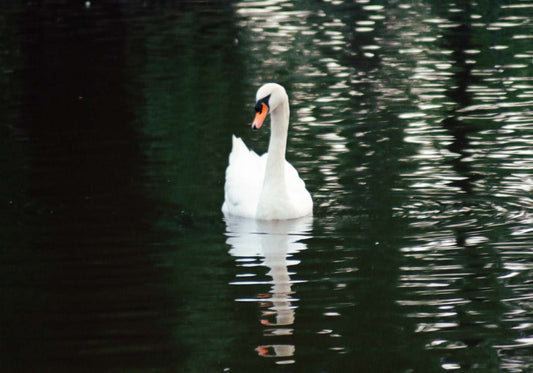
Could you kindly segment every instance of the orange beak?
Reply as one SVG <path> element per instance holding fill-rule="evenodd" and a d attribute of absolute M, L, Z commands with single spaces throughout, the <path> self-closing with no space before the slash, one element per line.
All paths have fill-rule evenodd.
<path fill-rule="evenodd" d="M 252 124 L 252 129 L 259 129 L 263 124 L 265 120 L 268 113 L 269 108 L 268 107 L 263 101 L 261 104 L 261 110 L 256 113 L 254 120 Z"/>

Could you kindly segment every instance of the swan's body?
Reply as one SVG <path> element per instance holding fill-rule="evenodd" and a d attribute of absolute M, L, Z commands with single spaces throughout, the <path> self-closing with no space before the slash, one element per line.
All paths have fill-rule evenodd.
<path fill-rule="evenodd" d="M 284 88 L 276 83 L 267 83 L 258 90 L 256 97 L 256 107 L 257 115 L 252 125 L 253 129 L 260 128 L 269 111 L 271 115 L 271 134 L 268 152 L 261 156 L 248 149 L 241 139 L 233 136 L 232 150 L 229 157 L 229 164 L 226 170 L 225 197 L 222 212 L 227 216 L 237 216 L 265 220 L 280 220 L 297 218 L 312 214 L 312 199 L 297 171 L 285 158 L 289 117 L 289 107 L 288 98 Z"/>

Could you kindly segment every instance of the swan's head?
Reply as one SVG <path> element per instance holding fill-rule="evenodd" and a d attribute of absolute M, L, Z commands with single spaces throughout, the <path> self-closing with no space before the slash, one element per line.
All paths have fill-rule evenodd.
<path fill-rule="evenodd" d="M 252 124 L 252 129 L 259 129 L 263 124 L 268 113 L 276 110 L 281 103 L 288 102 L 288 97 L 284 88 L 280 85 L 276 83 L 266 83 L 257 90 L 256 97 L 256 103 L 255 105 L 256 115 Z"/>

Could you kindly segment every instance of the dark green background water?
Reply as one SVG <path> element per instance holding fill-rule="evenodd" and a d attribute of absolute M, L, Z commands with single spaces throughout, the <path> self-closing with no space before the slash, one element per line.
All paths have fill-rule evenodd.
<path fill-rule="evenodd" d="M 533 7 L 529 1 L 282 1 L 95 1 L 87 2 L 35 1 L 0 5 L 0 368 L 6 372 L 269 372 L 531 372 L 533 361 Z M 234 132 L 259 153 L 265 152 L 270 130 L 250 131 L 256 89 L 267 80 L 284 84 L 291 99 L 291 123 L 287 158 L 299 170 L 315 201 L 315 217 L 310 221 L 262 226 L 222 218 L 224 172 Z"/>

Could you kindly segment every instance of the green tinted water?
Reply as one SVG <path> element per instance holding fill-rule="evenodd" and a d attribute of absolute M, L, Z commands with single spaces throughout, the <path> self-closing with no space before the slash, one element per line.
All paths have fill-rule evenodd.
<path fill-rule="evenodd" d="M 292 371 L 435 372 L 452 370 L 527 372 L 533 362 L 532 307 L 533 178 L 531 5 L 525 2 L 496 2 L 471 5 L 467 2 L 306 2 L 265 1 L 257 2 L 139 4 L 96 2 L 66 5 L 50 3 L 3 6 L 0 27 L 2 95 L 0 137 L 2 252 L 1 362 L 6 370 L 133 371 Z M 250 131 L 256 88 L 271 79 L 286 86 L 292 104 L 287 158 L 299 171 L 315 201 L 314 219 L 267 225 L 222 217 L 224 173 L 234 133 L 259 153 L 266 151 L 269 129 Z"/>

